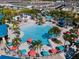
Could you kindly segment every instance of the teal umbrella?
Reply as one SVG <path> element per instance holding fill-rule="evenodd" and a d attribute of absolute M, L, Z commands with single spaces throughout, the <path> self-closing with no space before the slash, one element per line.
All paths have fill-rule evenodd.
<path fill-rule="evenodd" d="M 78 37 L 78 35 L 74 33 L 72 34 L 76 37 Z"/>
<path fill-rule="evenodd" d="M 22 54 L 26 54 L 26 50 L 24 49 L 22 50 L 21 51 Z"/>
<path fill-rule="evenodd" d="M 8 44 L 8 46 L 12 46 L 12 42 L 8 42 L 7 46 Z"/>
<path fill-rule="evenodd" d="M 44 50 L 42 52 L 41 50 L 41 55 L 44 56 L 49 56 L 49 52 Z"/>
<path fill-rule="evenodd" d="M 58 46 L 55 48 L 61 51 L 65 50 L 64 49 L 64 46 L 60 45 L 61 46 Z"/>
<path fill-rule="evenodd" d="M 75 43 L 75 44 L 79 45 L 79 41 L 78 39 Z"/>

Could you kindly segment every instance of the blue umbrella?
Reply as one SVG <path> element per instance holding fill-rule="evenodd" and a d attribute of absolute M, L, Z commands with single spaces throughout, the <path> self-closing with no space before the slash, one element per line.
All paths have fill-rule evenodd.
<path fill-rule="evenodd" d="M 44 50 L 41 52 L 42 57 L 43 56 L 49 56 L 49 52 Z"/>
<path fill-rule="evenodd" d="M 60 18 L 58 24 L 59 26 L 63 27 L 65 24 L 64 18 Z"/>

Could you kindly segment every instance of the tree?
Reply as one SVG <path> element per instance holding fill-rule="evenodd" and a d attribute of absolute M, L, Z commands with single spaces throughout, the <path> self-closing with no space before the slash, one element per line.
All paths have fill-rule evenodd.
<path fill-rule="evenodd" d="M 0 13 L 2 13 L 3 14 L 5 19 L 9 21 L 7 22 L 10 22 L 14 19 L 12 18 L 20 13 L 16 11 L 18 10 L 16 10 L 7 8 L 3 8 L 2 10 L 0 9 L 1 12 Z"/>
<path fill-rule="evenodd" d="M 33 48 L 36 50 L 37 50 L 38 53 L 38 49 L 41 49 L 42 43 L 40 40 L 34 40 L 32 43 Z"/>
<path fill-rule="evenodd" d="M 34 15 L 32 16 L 38 15 L 36 14 L 40 12 L 41 11 L 36 9 L 32 9 L 24 8 L 26 9 L 22 9 L 21 8 L 20 13 L 24 13 Z"/>
<path fill-rule="evenodd" d="M 62 44 L 62 42 L 56 38 L 54 38 L 50 39 L 55 43 L 58 44 Z"/>
<path fill-rule="evenodd" d="M 21 39 L 19 38 L 14 38 L 13 43 L 12 41 L 13 46 L 19 46 L 19 45 L 21 41 Z"/>
<path fill-rule="evenodd" d="M 69 41 L 71 43 L 75 42 L 75 38 L 78 38 L 78 35 L 74 33 L 70 33 L 72 34 L 64 34 L 63 37 L 65 41 Z"/>
<path fill-rule="evenodd" d="M 58 27 L 54 27 L 52 28 L 47 32 L 52 35 L 52 34 L 56 34 L 56 36 L 60 34 L 61 32 L 61 31 Z"/>

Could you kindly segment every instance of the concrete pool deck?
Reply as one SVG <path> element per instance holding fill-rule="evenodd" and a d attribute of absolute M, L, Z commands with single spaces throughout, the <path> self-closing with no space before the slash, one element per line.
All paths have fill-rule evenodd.
<path fill-rule="evenodd" d="M 53 55 L 52 53 L 52 56 L 40 57 L 37 58 L 39 59 L 64 59 L 64 55 L 63 57 L 64 54 L 62 53 L 60 54 Z M 62 37 L 63 33 L 63 32 L 70 31 L 68 30 L 72 28 L 70 27 L 66 28 L 62 28 L 56 25 L 57 24 L 54 24 L 50 25 L 51 27 L 54 26 L 58 27 L 62 30 L 61 35 L 60 37 L 56 37 L 63 42 L 62 46 L 63 44 L 64 46 L 64 41 Z M 20 27 L 24 25 L 25 26 L 29 26 L 37 23 L 35 22 L 37 21 L 31 20 L 26 21 L 28 22 L 22 22 L 19 24 L 19 28 Z M 42 49 L 47 50 L 52 49 L 50 48 L 54 48 L 58 45 L 56 44 L 54 44 L 51 40 L 50 42 L 50 38 L 49 41 L 52 47 L 49 47 L 44 45 L 43 44 Z M 12 30 L 9 30 L 9 37 L 12 37 L 9 39 L 13 40 L 11 39 L 15 38 L 15 35 L 14 35 Z M 21 46 L 25 47 L 23 46 L 28 46 L 23 49 L 26 49 L 26 51 L 29 51 L 29 45 L 27 43 L 23 43 L 25 44 L 21 43 L 22 44 L 24 44 Z M 20 35 L 21 39 L 24 35 L 24 34 L 21 30 L 20 33 L 21 33 Z M 46 21 L 45 25 L 47 23 Z M 44 25 L 45 24 L 41 25 L 44 26 Z M 40 49 L 39 52 L 40 54 Z M 52 23 L 52 22 L 51 21 L 51 23 Z M 2 51 L 2 53 L 3 53 L 3 52 Z"/>

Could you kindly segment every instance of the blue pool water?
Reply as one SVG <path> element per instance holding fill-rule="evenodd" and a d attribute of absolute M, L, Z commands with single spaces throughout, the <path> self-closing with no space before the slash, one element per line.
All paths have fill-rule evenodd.
<path fill-rule="evenodd" d="M 3 16 L 3 14 L 0 14 L 0 20 L 2 20 Z"/>
<path fill-rule="evenodd" d="M 24 32 L 24 36 L 22 38 L 22 42 L 26 42 L 28 38 L 32 38 L 34 40 L 41 40 L 43 45 L 44 44 L 46 44 L 44 45 L 49 44 L 48 39 L 50 36 L 48 35 L 48 31 L 51 27 L 49 22 L 49 24 L 39 25 L 35 24 L 29 25 L 31 24 L 27 25 L 29 26 L 25 25 L 21 27 L 21 31 Z"/>
<path fill-rule="evenodd" d="M 54 17 L 51 16 L 46 16 L 46 20 L 50 20 Z"/>

